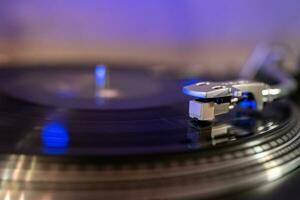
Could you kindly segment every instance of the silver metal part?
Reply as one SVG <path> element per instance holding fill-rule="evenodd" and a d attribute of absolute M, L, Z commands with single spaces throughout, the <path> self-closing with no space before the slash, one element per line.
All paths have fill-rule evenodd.
<path fill-rule="evenodd" d="M 263 109 L 264 102 L 268 102 L 280 97 L 282 92 L 280 88 L 272 88 L 267 84 L 260 82 L 253 81 L 239 80 L 240 81 L 217 82 L 201 82 L 184 87 L 183 90 L 184 93 L 191 96 L 196 97 L 196 99 L 189 101 L 189 115 L 191 118 L 195 118 L 202 121 L 207 121 L 214 120 L 217 115 L 223 114 L 228 112 L 235 107 L 236 103 L 247 96 L 253 97 L 256 102 L 257 107 L 258 111 Z M 221 100 L 227 97 L 227 100 Z"/>
<path fill-rule="evenodd" d="M 272 45 L 260 44 L 255 49 L 244 66 L 240 74 L 240 77 L 251 80 L 258 78 L 263 80 L 268 77 L 272 77 L 271 79 L 277 83 L 271 86 L 265 83 L 257 81 L 244 81 L 212 82 L 200 82 L 183 88 L 184 93 L 190 96 L 196 97 L 196 99 L 190 101 L 189 114 L 190 118 L 195 118 L 199 120 L 213 120 L 216 116 L 227 112 L 234 108 L 239 101 L 244 98 L 251 97 L 255 99 L 257 109 L 262 110 L 265 102 L 270 102 L 280 97 L 285 96 L 294 91 L 297 87 L 296 81 L 289 75 L 285 73 L 282 70 L 286 64 L 286 56 L 289 55 L 286 48 Z M 296 60 L 293 60 L 292 65 L 296 66 Z M 257 74 L 264 75 L 259 78 Z"/>

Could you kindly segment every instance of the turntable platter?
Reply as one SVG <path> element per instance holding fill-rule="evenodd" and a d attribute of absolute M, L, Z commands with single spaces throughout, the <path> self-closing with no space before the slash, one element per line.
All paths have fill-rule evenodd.
<path fill-rule="evenodd" d="M 2 195 L 14 195 L 18 198 L 22 195 L 30 199 L 55 198 L 75 199 L 91 197 L 96 199 L 100 196 L 107 199 L 140 199 L 140 197 L 153 199 L 204 197 L 209 197 L 241 190 L 274 180 L 293 170 L 299 165 L 300 143 L 298 107 L 285 100 L 279 100 L 267 105 L 261 113 L 240 107 L 212 123 L 195 123 L 187 118 L 188 98 L 181 94 L 181 89 L 184 84 L 194 80 L 145 70 L 114 68 L 104 68 L 99 66 L 95 68 L 60 68 L 26 69 L 22 70 L 4 69 L 0 72 L 2 93 L 0 100 L 0 158 Z"/>

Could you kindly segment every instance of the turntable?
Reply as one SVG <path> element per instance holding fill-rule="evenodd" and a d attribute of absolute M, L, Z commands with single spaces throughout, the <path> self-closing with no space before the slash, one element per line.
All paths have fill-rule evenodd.
<path fill-rule="evenodd" d="M 267 54 L 267 62 L 263 62 L 263 68 L 255 68 L 255 73 L 247 68 L 242 79 L 254 73 L 257 82 L 227 82 L 217 77 L 187 77 L 173 71 L 159 71 L 148 68 L 131 67 L 97 64 L 84 64 L 91 66 L 82 68 L 80 64 L 73 65 L 33 67 L 3 66 L 0 73 L 1 96 L 0 101 L 0 161 L 1 199 L 192 199 L 213 198 L 230 199 L 273 199 L 278 197 L 297 195 L 297 184 L 300 180 L 297 176 L 290 176 L 291 173 L 300 173 L 296 170 L 300 163 L 300 135 L 299 108 L 297 97 L 282 97 L 296 89 L 295 81 L 290 77 L 271 71 L 275 77 L 269 77 L 269 67 L 271 54 Z M 205 93 L 197 86 L 209 85 L 213 81 L 222 81 L 221 88 L 212 94 Z M 276 79 L 280 84 L 276 86 L 282 96 L 270 87 Z M 258 87 L 250 89 L 248 83 L 257 83 Z M 266 90 L 274 96 L 262 96 Z M 207 108 L 216 110 L 207 114 Z M 189 95 L 183 94 L 182 87 Z"/>

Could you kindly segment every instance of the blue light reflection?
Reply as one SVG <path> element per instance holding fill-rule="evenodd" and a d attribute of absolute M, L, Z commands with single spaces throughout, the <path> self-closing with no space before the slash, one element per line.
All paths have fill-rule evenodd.
<path fill-rule="evenodd" d="M 106 66 L 102 64 L 98 65 L 95 68 L 95 77 L 96 85 L 99 87 L 103 87 L 105 86 L 106 78 Z"/>
<path fill-rule="evenodd" d="M 198 97 L 198 94 L 194 94 L 194 92 L 189 90 L 186 88 L 184 87 L 187 86 L 197 83 L 202 81 L 198 78 L 186 78 L 188 79 L 184 79 L 181 84 L 182 84 L 182 93 L 187 95 L 189 96 L 193 96 Z"/>
<path fill-rule="evenodd" d="M 62 154 L 66 152 L 68 146 L 69 140 L 69 135 L 67 130 L 64 126 L 64 125 L 58 122 L 54 121 L 47 124 L 43 127 L 42 132 L 42 139 L 43 149 L 45 153 L 50 154 Z"/>
<path fill-rule="evenodd" d="M 247 100 L 244 100 L 239 103 L 240 107 L 244 108 L 248 108 L 255 109 L 257 108 L 257 105 L 255 100 L 251 100 L 245 99 Z"/>
<path fill-rule="evenodd" d="M 183 79 L 182 85 L 185 86 L 191 85 L 197 83 L 197 82 L 201 82 L 199 78 L 188 78 L 184 80 Z"/>

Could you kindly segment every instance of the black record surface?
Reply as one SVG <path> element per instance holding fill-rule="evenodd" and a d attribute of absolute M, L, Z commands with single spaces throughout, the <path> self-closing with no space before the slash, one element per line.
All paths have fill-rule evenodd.
<path fill-rule="evenodd" d="M 297 168 L 300 163 L 300 126 L 297 106 L 285 100 L 280 100 L 267 104 L 261 113 L 248 108 L 253 106 L 253 102 L 239 105 L 231 112 L 218 118 L 213 123 L 199 123 L 188 118 L 188 97 L 181 93 L 182 86 L 204 80 L 200 78 L 186 78 L 172 72 L 159 72 L 145 69 L 116 67 L 107 67 L 102 64 L 90 67 L 54 66 L 49 67 L 41 66 L 34 68 L 1 68 L 0 73 L 0 178 L 1 186 L 0 199 L 124 199 L 164 199 L 209 198 L 235 194 L 239 191 L 251 188 L 277 179 Z"/>
<path fill-rule="evenodd" d="M 234 143 L 239 138 L 250 138 L 281 126 L 289 119 L 289 109 L 279 103 L 273 106 L 267 106 L 264 112 L 260 114 L 237 110 L 230 116 L 225 116 L 221 123 L 205 124 L 192 124 L 188 118 L 188 98 L 180 92 L 184 85 L 197 80 L 193 79 L 174 78 L 165 74 L 160 74 L 146 70 L 110 68 L 101 65 L 94 68 L 59 68 L 12 70 L 2 70 L 0 80 L 1 87 L 4 95 L 0 98 L 0 151 L 7 153 L 73 155 L 98 155 L 105 156 L 180 152 L 202 150 Z M 214 127 L 223 127 L 225 132 L 221 138 L 211 138 Z M 99 76 L 99 69 L 102 73 Z"/>

